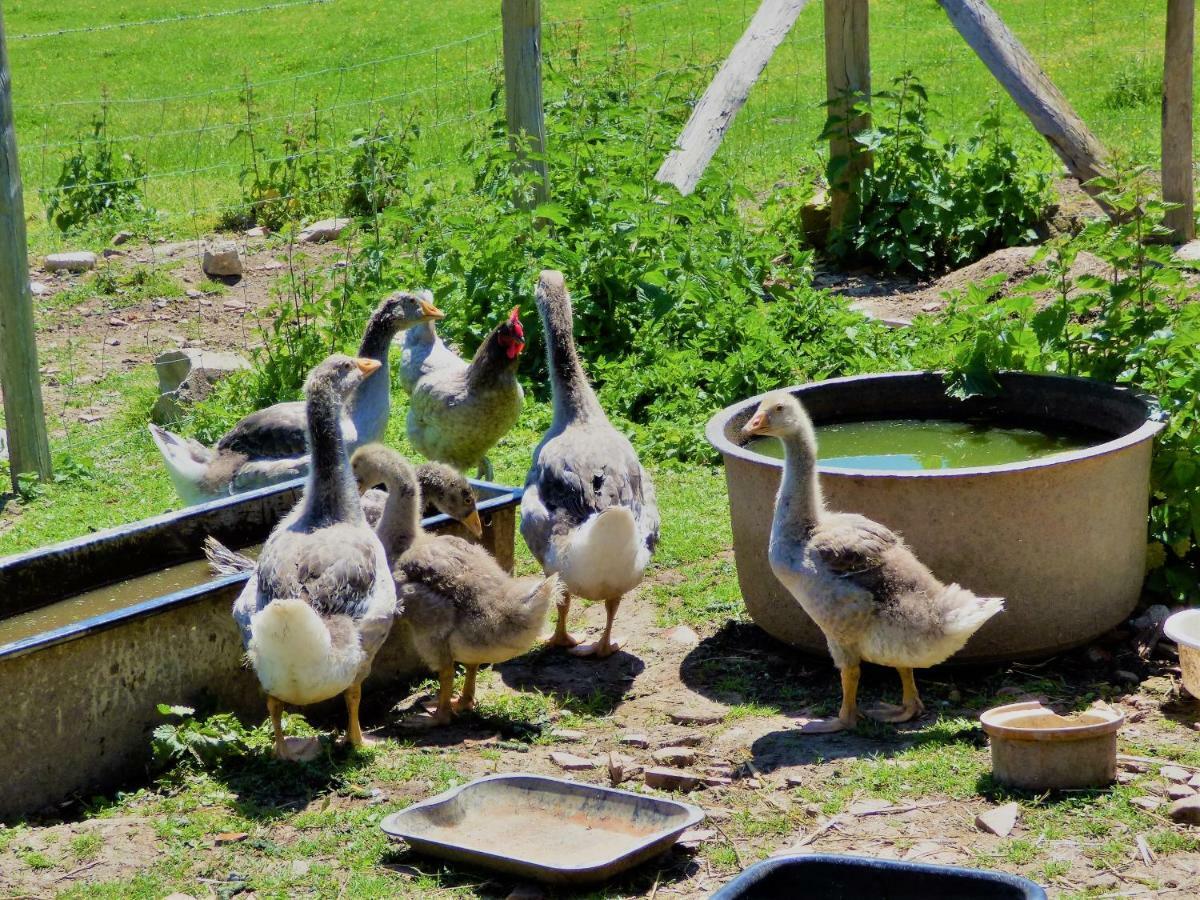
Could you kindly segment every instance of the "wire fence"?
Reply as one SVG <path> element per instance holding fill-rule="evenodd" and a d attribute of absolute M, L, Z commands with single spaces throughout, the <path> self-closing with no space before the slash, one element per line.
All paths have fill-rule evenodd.
<path fill-rule="evenodd" d="M 63 434 L 89 425 L 98 392 L 79 380 L 134 369 L 172 341 L 248 349 L 259 339 L 252 323 L 272 280 L 345 261 L 342 249 L 308 247 L 303 255 L 235 233 L 248 257 L 247 277 L 235 286 L 217 286 L 199 274 L 197 243 L 219 226 L 237 222 L 257 173 L 311 167 L 317 180 L 298 178 L 272 199 L 314 215 L 340 213 L 347 193 L 371 186 L 350 164 L 367 149 L 403 141 L 411 184 L 460 178 L 468 172 L 464 148 L 504 117 L 502 37 L 496 4 L 452 3 L 433 13 L 462 27 L 439 29 L 445 39 L 423 45 L 407 35 L 402 11 L 371 11 L 351 0 L 297 0 L 59 28 L 24 28 L 10 37 L 18 142 L 34 254 L 71 248 L 78 239 L 48 225 L 45 203 L 72 158 L 101 144 L 138 162 L 147 205 L 158 211 L 165 243 L 136 249 L 100 264 L 107 292 L 35 274 L 52 288 L 38 303 L 47 311 L 77 304 L 85 318 L 57 315 L 54 333 L 43 336 L 44 371 Z M 1116 0 L 996 0 L 993 4 L 1105 143 L 1150 161 L 1157 151 L 1163 20 L 1162 4 L 1125 4 Z M 714 74 L 758 7 L 752 1 L 662 0 L 620 8 L 606 1 L 584 16 L 559 15 L 549 2 L 542 31 L 547 103 L 552 108 L 570 71 L 596 71 L 627 58 L 651 106 L 673 75 Z M 718 157 L 759 193 L 823 165 L 824 71 L 822 5 L 812 2 L 777 51 L 720 148 Z M 876 90 L 909 69 L 926 82 L 941 130 L 954 134 L 970 133 L 994 100 L 1021 139 L 1039 147 L 1038 138 L 931 0 L 872 3 L 872 78 Z M 116 59 L 101 89 L 93 78 L 59 73 L 56 90 L 42 89 L 37 74 L 52 61 L 72 57 L 111 39 Z M 358 13 L 370 19 L 359 38 L 320 55 L 305 48 L 304 36 Z M 231 62 L 219 73 L 193 79 L 174 54 L 210 51 Z M 304 15 L 304 30 L 264 51 Z M 161 283 L 168 297 L 148 297 L 145 283 Z M 106 178 L 84 176 L 82 186 L 110 187 Z M 248 35 L 243 51 L 227 43 L 235 33 Z M 697 94 L 708 79 L 692 77 Z M 126 84 L 119 77 L 123 63 L 131 74 Z M 144 284 L 129 283 L 133 269 Z"/>

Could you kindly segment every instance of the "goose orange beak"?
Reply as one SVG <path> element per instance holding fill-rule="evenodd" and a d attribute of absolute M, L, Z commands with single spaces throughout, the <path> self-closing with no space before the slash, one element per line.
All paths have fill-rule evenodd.
<path fill-rule="evenodd" d="M 354 362 L 365 378 L 369 376 L 381 367 L 382 363 L 377 360 L 368 358 L 356 358 Z"/>
<path fill-rule="evenodd" d="M 473 510 L 462 522 L 475 537 L 481 538 L 483 534 L 483 526 L 479 514 L 477 510 Z"/>
<path fill-rule="evenodd" d="M 754 415 L 742 428 L 743 435 L 751 436 L 757 434 L 761 429 L 766 427 L 769 423 L 766 413 L 759 409 Z"/>
<path fill-rule="evenodd" d="M 422 298 L 418 300 L 419 305 L 423 313 L 427 318 L 437 320 L 445 317 L 445 313 L 431 302 Z"/>

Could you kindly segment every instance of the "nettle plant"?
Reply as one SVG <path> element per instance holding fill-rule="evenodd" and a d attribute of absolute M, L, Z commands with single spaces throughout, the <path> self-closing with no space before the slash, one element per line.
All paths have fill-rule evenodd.
<path fill-rule="evenodd" d="M 1191 301 L 1194 291 L 1181 264 L 1164 241 L 1163 214 L 1170 207 L 1157 200 L 1146 167 L 1122 167 L 1114 177 L 1095 180 L 1104 201 L 1117 212 L 1117 221 L 1098 221 L 1074 237 L 1059 237 L 1042 246 L 1034 260 L 1045 264 L 1048 272 L 1026 280 L 1007 296 L 995 297 L 997 282 L 985 282 L 952 301 L 942 324 L 925 324 L 925 337 L 937 362 L 948 362 L 948 389 L 961 397 L 996 390 L 995 371 L 1012 369 L 1080 375 L 1125 385 L 1156 395 L 1167 423 L 1157 442 L 1153 465 L 1150 522 L 1150 589 L 1180 601 L 1193 597 L 1200 586 L 1200 413 L 1200 305 Z M 1074 262 L 1086 250 L 1108 263 L 1107 275 L 1071 275 Z M 948 361 L 941 355 L 946 345 L 952 347 Z M 1038 306 L 1048 291 L 1054 299 Z"/>
<path fill-rule="evenodd" d="M 843 134 L 871 153 L 873 164 L 861 176 L 856 207 L 845 224 L 830 234 L 827 250 L 833 258 L 845 264 L 867 265 L 887 271 L 924 275 L 967 264 L 995 249 L 1031 242 L 1051 203 L 1048 171 L 1037 160 L 1018 151 L 1007 136 L 997 106 L 993 106 L 965 141 L 935 137 L 931 123 L 932 111 L 926 89 L 910 71 L 894 79 L 892 89 L 874 94 L 872 104 L 856 103 L 850 116 L 829 115 L 821 139 Z M 836 184 L 849 160 L 841 156 L 830 159 L 827 175 L 829 183 Z M 852 121 L 868 111 L 874 119 L 870 128 L 851 134 Z"/>

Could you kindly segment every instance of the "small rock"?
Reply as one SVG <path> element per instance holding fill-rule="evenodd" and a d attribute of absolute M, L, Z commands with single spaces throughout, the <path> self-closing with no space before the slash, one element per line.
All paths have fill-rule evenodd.
<path fill-rule="evenodd" d="M 243 312 L 247 309 L 247 305 L 244 300 L 236 298 L 231 298 L 224 301 L 222 305 L 223 309 L 233 312 Z"/>
<path fill-rule="evenodd" d="M 367 804 L 372 806 L 381 804 L 387 801 L 388 796 L 384 791 L 377 787 L 372 788 L 367 799 Z"/>
<path fill-rule="evenodd" d="M 346 218 L 333 218 L 312 223 L 304 228 L 299 235 L 299 241 L 306 243 L 322 243 L 339 238 L 346 227 L 350 224 L 350 220 Z"/>
<path fill-rule="evenodd" d="M 690 766 L 695 762 L 696 756 L 694 749 L 680 746 L 668 746 L 654 752 L 653 757 L 656 762 L 662 765 L 673 767 Z"/>
<path fill-rule="evenodd" d="M 1129 772 L 1118 772 L 1116 775 L 1117 782 L 1121 784 L 1129 784 L 1136 780 L 1137 780 L 1137 774 Z"/>
<path fill-rule="evenodd" d="M 650 740 L 646 735 L 639 733 L 630 733 L 620 737 L 620 744 L 635 747 L 641 749 L 647 749 L 650 745 Z"/>
<path fill-rule="evenodd" d="M 850 815 L 859 816 L 868 815 L 889 808 L 894 805 L 889 801 L 878 798 L 869 798 L 856 802 L 848 807 L 847 811 Z"/>
<path fill-rule="evenodd" d="M 1200 794 L 1174 801 L 1169 808 L 1167 814 L 1172 821 L 1182 824 L 1195 825 L 1200 825 Z"/>
<path fill-rule="evenodd" d="M 105 344 L 115 347 L 120 345 L 120 340 L 116 338 L 111 338 L 107 340 L 106 339 Z"/>
<path fill-rule="evenodd" d="M 1200 771 L 1190 778 L 1187 784 L 1191 787 L 1195 789 L 1200 789 Z"/>
<path fill-rule="evenodd" d="M 822 814 L 822 807 L 816 803 L 807 803 L 803 810 L 806 815 L 810 817 L 818 816 Z"/>
<path fill-rule="evenodd" d="M 1175 783 L 1186 783 L 1192 775 L 1189 771 L 1177 766 L 1169 765 L 1160 768 L 1159 775 L 1168 781 Z"/>
<path fill-rule="evenodd" d="M 1174 784 L 1167 787 L 1167 797 L 1172 801 L 1195 795 L 1195 790 L 1187 785 L 1179 784 Z"/>
<path fill-rule="evenodd" d="M 677 845 L 689 849 L 697 847 L 702 843 L 714 839 L 717 835 L 717 831 L 709 829 L 689 829 L 678 838 Z"/>
<path fill-rule="evenodd" d="M 561 768 L 567 771 L 582 771 L 596 768 L 597 764 L 595 760 L 582 757 L 569 753 L 556 751 L 550 754 L 551 761 Z"/>
<path fill-rule="evenodd" d="M 555 740 L 565 742 L 577 742 L 582 741 L 585 737 L 584 732 L 570 729 L 553 729 L 550 733 L 550 737 Z"/>
<path fill-rule="evenodd" d="M 1137 630 L 1147 630 L 1158 627 L 1171 615 L 1171 609 L 1162 604 L 1154 604 L 1147 608 L 1142 615 L 1132 620 L 1130 624 Z"/>
<path fill-rule="evenodd" d="M 47 295 L 50 292 L 48 287 L 45 283 L 38 281 L 30 281 L 30 289 L 33 296 L 38 297 Z"/>
<path fill-rule="evenodd" d="M 1126 759 L 1118 759 L 1118 765 L 1123 769 L 1127 771 L 1139 774 L 1146 774 L 1149 770 L 1149 765 L 1141 760 Z"/>
<path fill-rule="evenodd" d="M 607 760 L 608 770 L 611 783 L 615 786 L 619 786 L 623 782 L 641 773 L 643 768 L 631 758 L 616 751 L 610 751 Z"/>
<path fill-rule="evenodd" d="M 975 823 L 977 828 L 1000 837 L 1005 837 L 1011 833 L 1017 821 L 1020 809 L 1018 803 L 1012 802 L 980 813 L 976 818 Z"/>
<path fill-rule="evenodd" d="M 698 709 L 668 711 L 668 717 L 672 723 L 680 725 L 707 725 L 714 724 L 723 720 L 726 714 L 726 710 L 720 708 L 704 709 Z"/>
<path fill-rule="evenodd" d="M 706 738 L 703 732 L 692 730 L 679 733 L 670 740 L 669 744 L 674 746 L 685 747 L 696 747 L 701 745 L 705 742 Z"/>
<path fill-rule="evenodd" d="M 653 767 L 644 770 L 644 782 L 649 787 L 666 790 L 687 791 L 695 790 L 701 780 L 697 775 L 681 770 L 670 768 Z"/>
<path fill-rule="evenodd" d="M 712 787 L 720 787 L 732 785 L 732 778 L 725 776 L 706 774 L 700 779 L 705 786 Z"/>
<path fill-rule="evenodd" d="M 53 272 L 63 271 L 74 272 L 82 272 L 94 269 L 97 262 L 96 254 L 89 251 L 73 251 L 47 255 L 44 260 L 44 267 L 46 271 Z"/>
<path fill-rule="evenodd" d="M 296 877 L 302 877 L 308 874 L 312 864 L 306 860 L 293 860 L 290 866 L 291 874 Z"/>
<path fill-rule="evenodd" d="M 116 317 L 110 317 L 108 324 L 114 327 L 127 327 L 130 323 L 123 319 Z"/>
<path fill-rule="evenodd" d="M 263 226 L 255 226 L 245 231 L 244 233 L 246 237 L 255 238 L 260 238 L 265 237 L 268 233 L 268 229 Z"/>
<path fill-rule="evenodd" d="M 1110 873 L 1102 873 L 1088 880 L 1085 885 L 1089 888 L 1105 891 L 1116 888 L 1120 884 L 1120 880 L 1117 876 Z"/>
<path fill-rule="evenodd" d="M 102 252 L 103 259 L 111 259 L 125 256 L 125 252 L 112 248 L 104 248 Z"/>
<path fill-rule="evenodd" d="M 202 270 L 206 275 L 221 277 L 240 276 L 243 272 L 243 265 L 239 250 L 236 244 L 231 241 L 218 241 L 205 246 L 202 262 Z"/>
<path fill-rule="evenodd" d="M 242 832 L 228 832 L 218 834 L 214 839 L 214 846 L 222 846 L 243 841 L 248 838 L 248 833 Z"/>
<path fill-rule="evenodd" d="M 795 775 L 790 775 L 785 777 L 785 783 L 788 788 L 797 788 L 801 787 L 806 783 L 802 776 Z"/>
<path fill-rule="evenodd" d="M 1116 670 L 1113 675 L 1117 681 L 1122 683 L 1134 685 L 1140 683 L 1140 679 L 1138 675 L 1127 670 Z"/>
<path fill-rule="evenodd" d="M 132 232 L 125 230 L 123 230 L 116 233 L 113 237 L 111 243 L 115 246 L 119 246 L 131 240 L 134 236 Z"/>
<path fill-rule="evenodd" d="M 188 288 L 185 292 L 186 296 L 191 299 L 199 299 L 204 296 L 203 292 L 197 289 L 192 288 Z"/>
<path fill-rule="evenodd" d="M 1161 806 L 1161 801 L 1153 797 L 1145 796 L 1131 798 L 1130 803 L 1135 806 L 1147 811 L 1153 811 L 1157 809 Z"/>
<path fill-rule="evenodd" d="M 698 635 L 693 629 L 686 625 L 681 624 L 668 629 L 661 634 L 670 642 L 681 646 L 690 648 L 698 646 L 700 639 Z"/>
<path fill-rule="evenodd" d="M 920 309 L 924 312 L 934 312 L 942 308 L 942 304 L 937 301 L 924 304 Z"/>

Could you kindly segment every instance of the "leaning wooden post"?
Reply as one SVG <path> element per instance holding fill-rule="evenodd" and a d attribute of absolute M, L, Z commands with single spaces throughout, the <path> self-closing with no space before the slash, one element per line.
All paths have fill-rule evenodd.
<path fill-rule="evenodd" d="M 52 473 L 40 386 L 32 298 L 29 282 L 26 233 L 21 180 L 14 127 L 11 83 L 4 30 L 3 15 L 0 10 L 0 376 L 13 486 L 18 487 L 18 473 L 35 472 L 44 479 Z"/>
<path fill-rule="evenodd" d="M 1168 211 L 1163 222 L 1172 232 L 1172 239 L 1177 242 L 1190 241 L 1195 235 L 1193 163 L 1193 71 L 1195 0 L 1167 0 L 1162 110 L 1161 154 L 1162 192 L 1164 201 L 1180 204 L 1179 208 Z"/>
<path fill-rule="evenodd" d="M 1100 191 L 1086 183 L 1097 176 L 1109 174 L 1105 161 L 1105 149 L 1075 112 L 1065 97 L 1037 64 L 1026 49 L 985 0 L 939 0 L 940 4 L 958 31 L 1054 150 L 1074 177 L 1094 196 Z"/>
<path fill-rule="evenodd" d="M 830 189 L 830 228 L 835 229 L 852 216 L 857 204 L 857 188 L 862 173 L 870 164 L 870 154 L 851 137 L 869 126 L 869 114 L 854 115 L 853 104 L 869 100 L 871 89 L 868 0 L 824 0 L 825 55 L 828 108 L 829 116 L 841 118 L 830 138 L 830 161 L 843 160 L 842 165 L 835 164 Z"/>
<path fill-rule="evenodd" d="M 519 149 L 522 134 L 529 150 L 544 155 L 546 144 L 543 107 L 541 65 L 540 0 L 502 0 L 503 41 L 507 126 L 514 149 Z M 545 202 L 549 195 L 548 169 L 544 157 L 540 159 L 522 159 L 524 167 L 538 176 L 534 191 L 534 204 Z"/>

